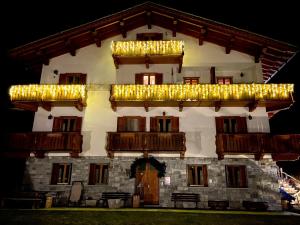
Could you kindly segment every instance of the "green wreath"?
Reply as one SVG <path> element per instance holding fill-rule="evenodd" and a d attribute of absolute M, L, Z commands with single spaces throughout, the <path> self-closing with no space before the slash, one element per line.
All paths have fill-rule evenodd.
<path fill-rule="evenodd" d="M 134 162 L 131 164 L 130 177 L 131 178 L 135 178 L 136 174 L 136 169 L 139 165 L 140 166 L 143 168 L 145 168 L 146 163 L 149 162 L 158 172 L 158 177 L 160 178 L 165 176 L 166 170 L 166 163 L 164 162 L 160 162 L 152 156 L 148 157 L 150 158 L 136 158 Z"/>

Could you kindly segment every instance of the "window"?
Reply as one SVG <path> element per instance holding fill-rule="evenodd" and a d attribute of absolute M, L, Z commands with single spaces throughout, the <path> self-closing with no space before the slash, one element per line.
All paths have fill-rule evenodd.
<path fill-rule="evenodd" d="M 102 184 L 108 184 L 108 165 L 106 164 L 90 164 L 89 184 L 89 185 Z"/>
<path fill-rule="evenodd" d="M 86 74 L 78 73 L 63 73 L 65 74 L 60 74 L 59 80 L 59 84 L 86 84 Z"/>
<path fill-rule="evenodd" d="M 82 117 L 64 116 L 60 117 L 54 117 L 53 124 L 53 129 L 51 129 L 55 132 L 80 132 L 81 130 L 82 121 Z"/>
<path fill-rule="evenodd" d="M 199 77 L 184 77 L 184 84 L 199 84 Z"/>
<path fill-rule="evenodd" d="M 52 184 L 70 184 L 71 176 L 71 174 L 72 164 L 68 163 L 54 163 L 52 169 L 51 185 Z"/>
<path fill-rule="evenodd" d="M 227 165 L 225 166 L 226 172 L 226 179 L 227 187 L 232 188 L 245 188 L 247 187 L 246 174 L 246 167 L 243 165 Z"/>
<path fill-rule="evenodd" d="M 188 165 L 187 173 L 188 175 L 188 186 L 208 186 L 207 175 L 207 166 L 205 165 Z"/>
<path fill-rule="evenodd" d="M 160 116 L 158 117 L 151 117 L 150 120 L 150 131 L 153 132 L 179 132 L 179 119 L 178 117 L 168 116 Z"/>
<path fill-rule="evenodd" d="M 232 77 L 217 77 L 216 80 L 217 82 L 215 83 L 220 84 L 232 84 L 233 82 L 232 81 Z"/>
<path fill-rule="evenodd" d="M 216 129 L 217 133 L 247 133 L 247 126 L 246 117 L 243 117 L 234 116 L 230 117 L 217 117 L 215 118 L 216 122 Z"/>
<path fill-rule="evenodd" d="M 163 78 L 162 79 L 162 74 L 156 73 L 140 73 L 135 75 L 135 84 L 148 85 L 162 84 Z"/>
<path fill-rule="evenodd" d="M 118 132 L 139 132 L 145 131 L 146 127 L 146 119 L 145 117 L 135 116 L 129 116 L 127 117 L 118 117 L 118 121 L 117 128 Z"/>

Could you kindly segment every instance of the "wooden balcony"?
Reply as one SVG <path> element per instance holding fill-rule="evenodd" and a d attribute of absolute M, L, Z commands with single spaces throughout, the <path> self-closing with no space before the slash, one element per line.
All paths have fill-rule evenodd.
<path fill-rule="evenodd" d="M 11 152 L 33 152 L 36 157 L 43 157 L 46 152 L 52 152 L 69 153 L 73 157 L 78 157 L 78 155 L 82 150 L 82 135 L 78 132 L 32 132 L 28 133 L 12 133 L 8 134 L 4 137 L 2 136 L 3 140 L 2 144 L 4 144 L 5 149 Z"/>
<path fill-rule="evenodd" d="M 261 159 L 265 153 L 271 153 L 273 160 L 296 160 L 300 155 L 300 134 L 273 135 L 268 133 L 248 133 L 246 134 L 216 134 L 216 151 L 219 159 L 223 159 L 225 154 L 253 154 L 256 160 Z"/>
<path fill-rule="evenodd" d="M 168 132 L 164 133 L 160 132 L 108 132 L 107 140 L 107 144 L 106 148 L 108 153 L 108 156 L 114 158 L 114 153 L 137 152 L 142 152 L 145 156 L 149 153 L 179 153 L 181 158 L 183 158 L 186 150 L 185 141 L 185 132 Z"/>
<path fill-rule="evenodd" d="M 221 107 L 247 107 L 250 112 L 255 110 L 257 106 L 266 107 L 270 110 L 280 109 L 290 106 L 293 102 L 292 96 L 293 90 L 293 84 L 231 84 L 227 85 L 219 84 L 199 84 L 195 85 L 175 84 L 165 84 L 161 85 L 112 85 L 110 98 L 112 110 L 116 111 L 118 107 L 144 107 L 147 112 L 149 107 L 178 107 L 180 112 L 185 107 L 213 107 L 215 111 L 219 111 Z"/>
<path fill-rule="evenodd" d="M 63 106 L 71 106 L 76 107 L 81 112 L 86 105 L 87 94 L 86 85 L 48 85 L 32 84 L 30 85 L 15 85 L 10 88 L 9 92 L 11 101 L 16 108 L 20 108 L 25 110 L 34 111 L 36 112 L 39 106 L 50 112 L 52 107 Z"/>

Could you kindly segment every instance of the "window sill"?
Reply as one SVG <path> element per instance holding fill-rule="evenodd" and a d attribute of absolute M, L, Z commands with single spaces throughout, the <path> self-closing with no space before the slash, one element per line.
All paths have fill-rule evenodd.
<path fill-rule="evenodd" d="M 207 187 L 209 186 L 199 185 L 188 185 L 188 187 Z"/>

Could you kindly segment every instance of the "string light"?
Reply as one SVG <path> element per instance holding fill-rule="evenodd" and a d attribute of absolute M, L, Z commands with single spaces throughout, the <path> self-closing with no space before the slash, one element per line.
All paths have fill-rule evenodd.
<path fill-rule="evenodd" d="M 10 87 L 9 93 L 11 101 L 68 101 L 72 100 L 86 102 L 86 85 L 47 85 L 31 84 L 29 85 L 15 85 Z"/>
<path fill-rule="evenodd" d="M 112 55 L 129 56 L 135 56 L 156 55 L 179 55 L 183 54 L 184 42 L 182 41 L 171 40 L 169 41 L 112 41 L 111 45 Z"/>
<path fill-rule="evenodd" d="M 227 85 L 221 84 L 201 84 L 195 85 L 175 84 L 173 85 L 113 85 L 113 90 L 112 99 L 116 101 L 167 101 L 190 101 L 213 100 L 269 100 L 289 99 L 294 90 L 294 84 L 231 84 Z"/>

